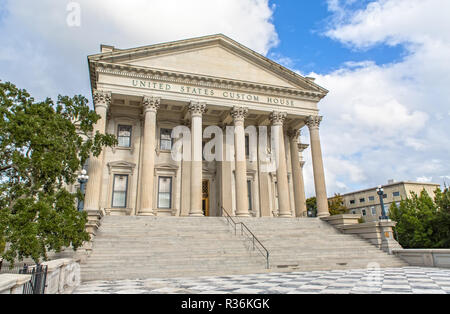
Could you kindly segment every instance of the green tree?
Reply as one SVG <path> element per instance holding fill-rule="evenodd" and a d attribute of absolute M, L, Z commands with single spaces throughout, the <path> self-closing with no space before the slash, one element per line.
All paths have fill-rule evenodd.
<path fill-rule="evenodd" d="M 435 202 L 437 206 L 438 210 L 436 217 L 433 223 L 433 227 L 436 237 L 437 241 L 435 247 L 440 248 L 450 248 L 450 190 L 447 188 L 442 192 L 439 190 L 435 192 Z"/>
<path fill-rule="evenodd" d="M 85 163 L 91 153 L 96 156 L 100 154 L 103 147 L 113 145 L 117 142 L 113 135 L 92 134 L 94 124 L 101 118 L 87 106 L 88 100 L 81 95 L 70 98 L 66 96 L 59 96 L 56 104 L 49 98 L 38 103 L 25 90 L 21 90 L 11 83 L 0 82 L 0 242 L 8 243 L 6 250 L 0 251 L 1 257 L 10 262 L 30 257 L 36 262 L 47 259 L 47 251 L 59 252 L 63 247 L 71 247 L 76 251 L 90 236 L 85 232 L 86 212 L 78 212 L 75 205 L 76 199 L 79 195 L 70 193 L 65 187 L 75 182 L 77 173 Z"/>
<path fill-rule="evenodd" d="M 317 202 L 316 197 L 311 197 L 306 200 L 307 211 L 310 211 L 313 217 L 316 217 L 317 215 Z"/>
<path fill-rule="evenodd" d="M 449 215 L 450 193 L 447 188 L 443 193 L 438 189 L 435 193 L 435 200 L 432 199 L 424 189 L 418 196 L 415 192 L 407 199 L 401 201 L 399 206 L 393 203 L 390 208 L 390 218 L 398 223 L 395 228 L 398 235 L 398 240 L 401 245 L 406 248 L 450 248 L 450 224 Z"/>
<path fill-rule="evenodd" d="M 335 194 L 335 196 L 329 199 L 328 202 L 329 209 L 330 215 L 336 215 L 345 214 L 348 210 L 348 208 L 344 205 L 344 201 L 341 195 L 339 194 Z"/>

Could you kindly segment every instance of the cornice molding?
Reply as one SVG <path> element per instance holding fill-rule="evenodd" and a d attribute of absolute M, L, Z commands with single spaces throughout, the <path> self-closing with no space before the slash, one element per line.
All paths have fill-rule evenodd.
<path fill-rule="evenodd" d="M 252 82 L 242 81 L 224 78 L 188 73 L 179 72 L 168 70 L 119 64 L 102 62 L 96 62 L 91 64 L 92 70 L 95 74 L 91 76 L 94 89 L 95 83 L 99 73 L 119 76 L 137 79 L 151 80 L 165 82 L 210 88 L 214 88 L 232 91 L 236 90 L 256 93 L 269 94 L 273 96 L 288 97 L 302 100 L 319 101 L 326 96 L 326 93 L 308 91 L 299 89 L 279 86 L 269 85 Z"/>
<path fill-rule="evenodd" d="M 88 57 L 89 63 L 101 62 L 120 63 L 152 56 L 196 49 L 212 46 L 220 46 L 265 69 L 283 78 L 297 86 L 301 86 L 306 89 L 316 91 L 324 96 L 329 92 L 326 89 L 287 68 L 260 54 L 222 34 L 205 36 L 158 44 L 149 45 L 142 47 L 127 49 L 115 49 L 111 52 L 95 54 Z"/>

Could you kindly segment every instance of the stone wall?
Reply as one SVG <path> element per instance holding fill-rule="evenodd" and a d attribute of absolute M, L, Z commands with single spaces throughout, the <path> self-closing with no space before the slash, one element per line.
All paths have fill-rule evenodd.
<path fill-rule="evenodd" d="M 450 268 L 450 249 L 396 249 L 392 251 L 394 254 L 402 259 L 412 266 L 431 267 Z"/>
<path fill-rule="evenodd" d="M 42 265 L 48 265 L 47 284 L 45 294 L 68 294 L 72 293 L 75 288 L 80 285 L 81 280 L 80 267 L 79 260 L 75 259 L 60 259 L 42 263 Z"/>
<path fill-rule="evenodd" d="M 31 275 L 8 274 L 0 274 L 0 294 L 21 294 L 23 293 L 23 289 L 25 284 L 30 281 L 31 277 Z"/>
<path fill-rule="evenodd" d="M 358 219 L 362 216 L 358 215 L 354 215 L 344 214 L 321 218 L 345 234 L 354 234 L 368 241 L 380 249 L 390 254 L 393 254 L 393 250 L 402 248 L 398 242 L 393 238 L 393 228 L 397 224 L 394 221 L 388 220 L 364 223 L 358 223 Z"/>

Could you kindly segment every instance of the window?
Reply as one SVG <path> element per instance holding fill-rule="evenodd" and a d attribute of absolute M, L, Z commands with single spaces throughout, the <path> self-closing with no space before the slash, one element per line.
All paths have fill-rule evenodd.
<path fill-rule="evenodd" d="M 395 197 L 399 197 L 400 196 L 400 192 L 393 192 L 393 196 Z"/>
<path fill-rule="evenodd" d="M 251 189 L 252 187 L 251 180 L 248 180 L 247 183 L 248 198 L 249 210 L 252 210 L 252 189 Z"/>
<path fill-rule="evenodd" d="M 376 216 L 377 215 L 376 208 L 375 207 L 371 207 L 372 216 Z"/>
<path fill-rule="evenodd" d="M 356 214 L 356 211 L 352 211 L 352 214 Z"/>
<path fill-rule="evenodd" d="M 364 203 L 365 202 L 365 198 L 361 198 L 359 201 L 361 202 L 359 203 Z"/>
<path fill-rule="evenodd" d="M 121 147 L 127 147 L 125 148 L 131 147 L 131 142 L 132 126 L 124 125 L 119 125 L 118 128 L 118 146 Z"/>
<path fill-rule="evenodd" d="M 355 200 L 350 200 L 350 204 L 355 204 Z"/>
<path fill-rule="evenodd" d="M 126 208 L 127 206 L 127 199 L 128 179 L 128 175 L 115 175 L 114 178 L 113 190 L 112 203 L 112 207 L 115 208 Z"/>
<path fill-rule="evenodd" d="M 387 194 L 383 194 L 383 198 L 386 199 L 387 198 Z"/>
<path fill-rule="evenodd" d="M 362 215 L 365 216 L 367 215 L 366 209 L 362 209 Z"/>
<path fill-rule="evenodd" d="M 172 205 L 171 206 L 172 196 L 172 178 L 170 177 L 159 177 L 158 196 L 158 208 L 163 209 L 171 209 Z"/>
<path fill-rule="evenodd" d="M 250 153 L 249 140 L 250 140 L 248 135 L 246 135 L 245 138 L 245 153 L 247 158 L 249 157 Z"/>
<path fill-rule="evenodd" d="M 374 201 L 375 199 L 375 197 L 373 196 L 369 196 L 369 201 Z"/>
<path fill-rule="evenodd" d="M 161 129 L 160 132 L 160 150 L 169 150 L 169 152 L 172 148 L 172 140 L 171 136 L 172 130 L 170 129 Z"/>

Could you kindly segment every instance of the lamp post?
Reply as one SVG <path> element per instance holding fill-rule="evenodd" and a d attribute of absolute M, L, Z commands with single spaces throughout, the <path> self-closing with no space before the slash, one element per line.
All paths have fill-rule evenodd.
<path fill-rule="evenodd" d="M 379 196 L 380 200 L 380 204 L 382 213 L 382 216 L 378 218 L 381 220 L 388 220 L 389 218 L 386 214 L 385 208 L 384 205 L 383 194 L 384 196 L 384 191 L 381 185 L 379 185 L 376 191 Z"/>
<path fill-rule="evenodd" d="M 86 170 L 83 169 L 78 177 L 78 181 L 80 184 L 80 190 L 84 198 L 85 193 L 85 189 L 87 181 L 88 181 L 89 177 L 87 174 Z M 79 199 L 78 201 L 78 205 L 77 207 L 78 211 L 82 211 L 84 208 L 84 201 L 83 199 Z"/>

